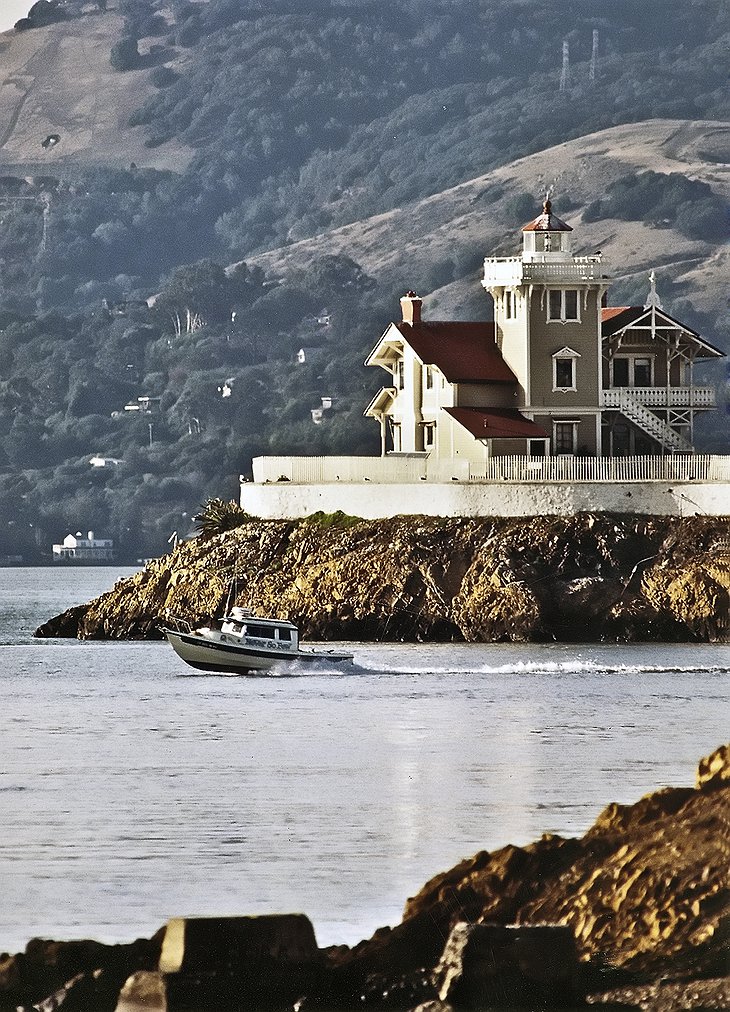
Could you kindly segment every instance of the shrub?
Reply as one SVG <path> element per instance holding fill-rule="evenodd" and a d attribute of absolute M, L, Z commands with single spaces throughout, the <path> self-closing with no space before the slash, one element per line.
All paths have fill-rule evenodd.
<path fill-rule="evenodd" d="M 137 39 L 133 37 L 128 36 L 115 43 L 111 50 L 110 57 L 111 66 L 116 70 L 123 71 L 133 69 L 139 66 L 140 58 L 138 47 Z"/>
<path fill-rule="evenodd" d="M 348 529 L 362 522 L 362 518 L 347 514 L 340 510 L 338 510 L 333 513 L 329 514 L 319 511 L 304 518 L 303 522 L 311 526 L 326 529 L 332 528 L 337 529 Z"/>
<path fill-rule="evenodd" d="M 150 79 L 153 85 L 158 88 L 163 88 L 168 87 L 173 84 L 179 79 L 179 75 L 171 68 L 167 66 L 162 66 L 154 69 L 150 75 Z"/>
<path fill-rule="evenodd" d="M 211 498 L 194 518 L 198 532 L 202 538 L 209 539 L 223 533 L 234 529 L 252 520 L 250 516 L 233 500 L 226 501 L 219 498 Z"/>

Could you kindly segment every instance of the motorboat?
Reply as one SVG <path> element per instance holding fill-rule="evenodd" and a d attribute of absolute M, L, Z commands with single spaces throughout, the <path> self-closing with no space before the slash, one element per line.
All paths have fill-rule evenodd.
<path fill-rule="evenodd" d="M 352 661 L 354 654 L 327 649 L 300 649 L 298 627 L 290 621 L 257 616 L 251 609 L 235 607 L 220 620 L 219 625 L 184 629 L 163 628 L 164 635 L 179 657 L 189 665 L 199 670 L 242 674 L 259 674 L 270 669 L 302 664 L 343 663 Z"/>

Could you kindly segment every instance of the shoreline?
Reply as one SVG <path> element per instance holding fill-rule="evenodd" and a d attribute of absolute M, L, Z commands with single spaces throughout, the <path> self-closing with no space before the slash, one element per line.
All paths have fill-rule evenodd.
<path fill-rule="evenodd" d="M 257 997 L 246 1009 L 420 1009 L 438 1012 L 485 1007 L 485 996 L 510 994 L 528 1007 L 578 1009 L 593 1004 L 667 1012 L 676 1008 L 726 1008 L 730 1000 L 727 835 L 730 824 L 730 744 L 699 761 L 695 786 L 660 789 L 630 805 L 609 804 L 581 839 L 545 836 L 523 847 L 505 846 L 491 852 L 481 851 L 427 882 L 405 905 L 402 922 L 354 945 L 318 948 L 311 924 L 305 914 L 173 919 L 149 938 L 110 946 L 93 941 L 30 941 L 23 954 L 0 957 L 0 1010 L 30 1008 L 57 992 L 55 1008 L 129 1012 L 136 1008 L 220 1010 L 238 1008 L 244 992 Z M 485 970 L 483 947 L 500 958 Z"/>

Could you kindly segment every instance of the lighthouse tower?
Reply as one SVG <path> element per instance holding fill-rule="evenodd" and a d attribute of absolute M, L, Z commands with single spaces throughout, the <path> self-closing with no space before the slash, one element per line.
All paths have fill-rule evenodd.
<path fill-rule="evenodd" d="M 482 285 L 494 299 L 495 339 L 503 357 L 518 379 L 517 407 L 551 434 L 542 447 L 539 440 L 531 441 L 530 454 L 601 454 L 602 352 L 601 304 L 608 285 L 600 252 L 589 256 L 573 256 L 571 240 L 572 228 L 553 213 L 550 199 L 545 200 L 542 213 L 522 228 L 522 252 L 517 256 L 505 258 L 486 257 Z"/>

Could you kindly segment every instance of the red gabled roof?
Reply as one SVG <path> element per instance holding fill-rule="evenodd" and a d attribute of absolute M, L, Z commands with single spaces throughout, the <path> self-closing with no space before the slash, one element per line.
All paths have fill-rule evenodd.
<path fill-rule="evenodd" d="M 524 416 L 516 409 L 457 407 L 444 409 L 476 438 L 480 439 L 503 438 L 547 438 L 548 434 L 541 426 Z"/>
<path fill-rule="evenodd" d="M 490 322 L 450 322 L 422 321 L 415 324 L 400 322 L 393 324 L 423 363 L 436 366 L 449 382 L 494 383 L 516 383 L 516 377 L 504 360 L 494 340 L 494 324 Z"/>
<path fill-rule="evenodd" d="M 601 314 L 602 323 L 605 324 L 616 317 L 628 312 L 635 307 L 628 307 L 624 306 L 622 307 L 602 307 Z"/>
<path fill-rule="evenodd" d="M 623 307 L 602 307 L 601 312 L 602 334 L 604 337 L 608 337 L 638 321 L 641 317 L 648 314 L 649 310 L 642 306 L 625 306 Z"/>

